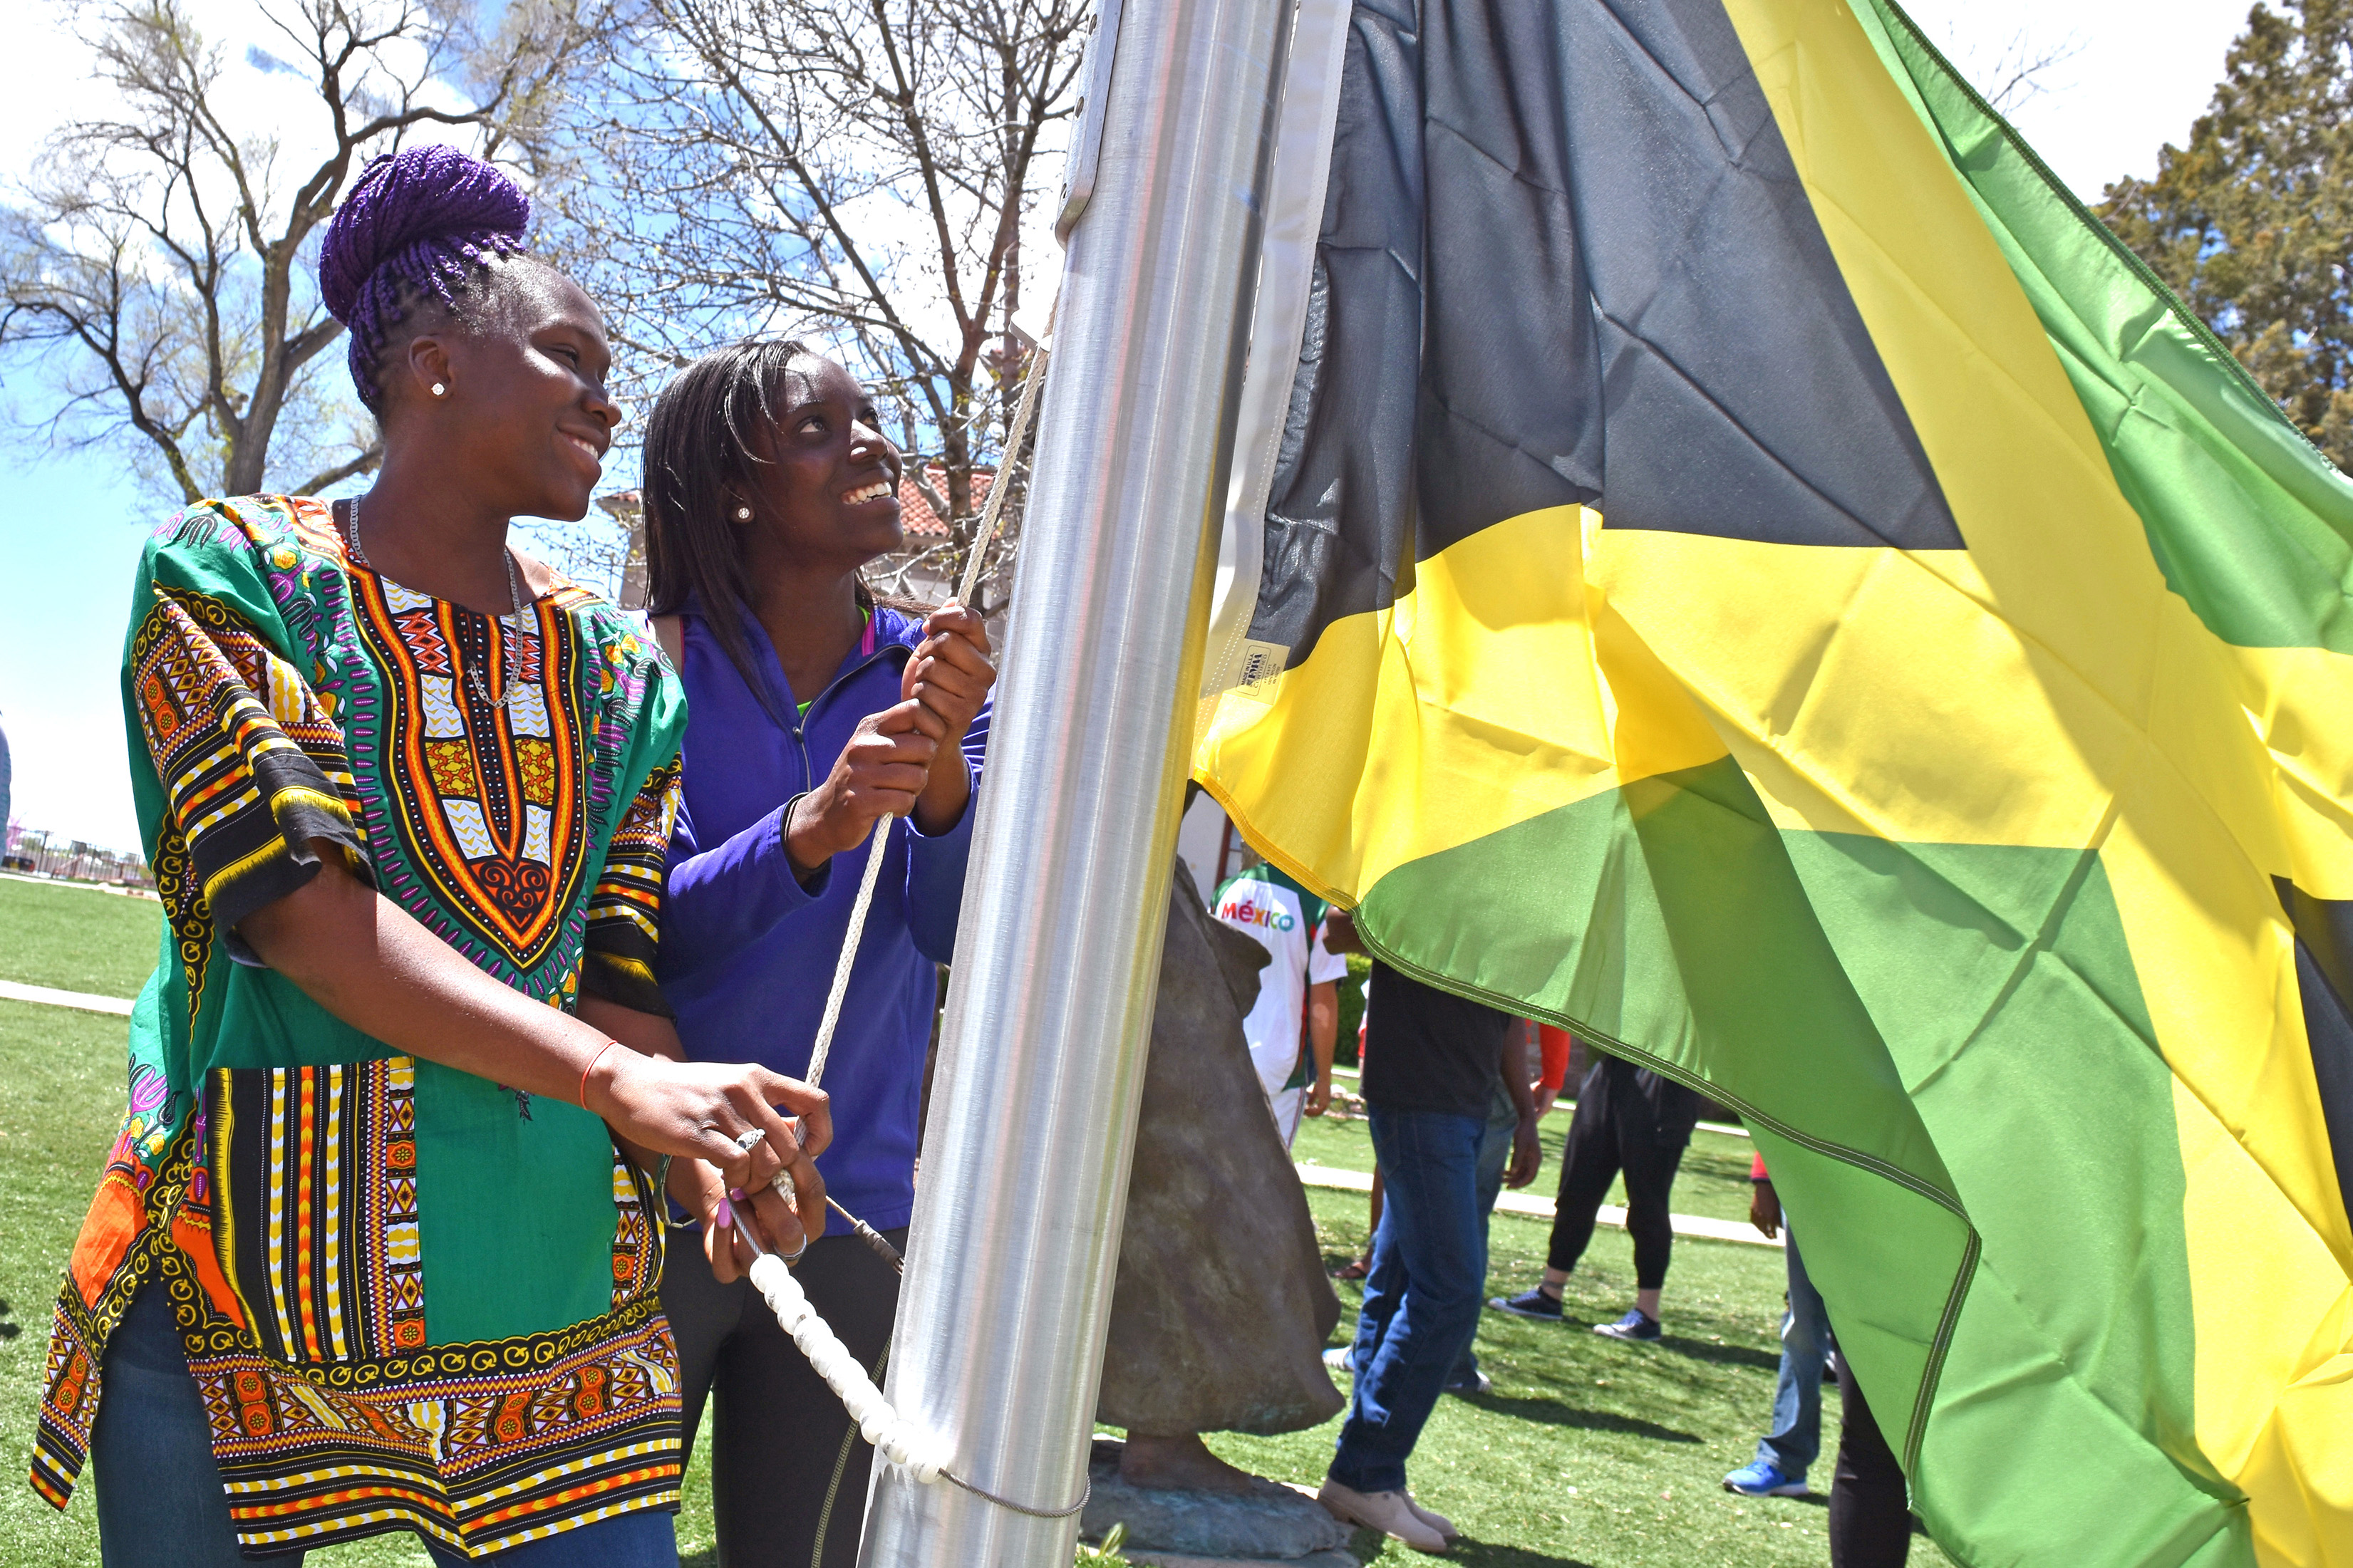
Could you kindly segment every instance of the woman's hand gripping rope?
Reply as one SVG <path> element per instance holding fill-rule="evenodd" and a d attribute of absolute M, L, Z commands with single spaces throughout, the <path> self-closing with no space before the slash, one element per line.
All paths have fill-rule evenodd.
<path fill-rule="evenodd" d="M 1066 1518 L 1082 1510 L 1087 1494 L 1069 1509 L 1040 1510 L 983 1490 L 945 1470 L 950 1458 L 944 1445 L 899 1415 L 807 1299 L 784 1258 L 762 1247 L 752 1225 L 733 1226 L 732 1207 L 721 1205 L 720 1226 L 735 1231 L 755 1254 L 748 1274 L 787 1333 L 844 1404 L 865 1439 L 925 1485 L 944 1479 L 994 1503 L 1039 1518 Z M 904 714 L 941 754 L 957 749 L 995 678 L 984 625 L 965 605 L 970 602 L 1010 483 L 993 486 L 955 599 L 926 619 L 926 638 L 910 660 L 902 682 L 902 702 L 872 724 L 892 730 L 891 716 Z M 872 823 L 871 847 L 805 1079 L 810 1089 L 820 1083 L 888 845 L 890 816 L 921 809 L 921 799 L 880 815 Z M 1009 455 L 1022 450 L 1042 380 L 1047 351 L 1041 345 L 1033 357 L 1006 447 Z M 788 1167 L 777 1169 L 771 1184 L 776 1194 L 807 1215 L 811 1202 Z M 842 1210 L 863 1235 L 872 1233 Z"/>
<path fill-rule="evenodd" d="M 888 847 L 891 822 L 897 816 L 920 815 L 932 791 L 927 782 L 944 760 L 954 763 L 956 785 L 968 795 L 969 783 L 959 746 L 995 679 L 985 626 L 959 603 L 951 603 L 927 617 L 925 639 L 905 667 L 902 703 L 864 721 L 826 785 L 804 797 L 792 833 L 813 843 L 839 819 L 869 837 L 868 855 L 804 1080 L 812 1089 L 821 1081 Z M 812 1195 L 799 1191 L 815 1173 L 796 1177 L 788 1161 L 767 1183 L 786 1206 L 799 1211 L 807 1236 L 823 1234 L 822 1186 Z M 900 1268 L 898 1254 L 881 1236 L 837 1204 L 831 1205 L 877 1255 Z M 944 832 L 953 818 L 932 825 Z M 954 805 L 959 814 L 968 803 L 960 798 Z"/>

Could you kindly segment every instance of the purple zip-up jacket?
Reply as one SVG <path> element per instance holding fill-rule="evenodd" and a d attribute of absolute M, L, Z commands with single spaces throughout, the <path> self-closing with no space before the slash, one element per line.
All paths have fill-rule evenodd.
<path fill-rule="evenodd" d="M 923 637 L 920 621 L 878 606 L 867 634 L 802 718 L 769 638 L 750 613 L 740 616 L 765 707 L 731 661 L 696 604 L 682 615 L 683 679 L 690 703 L 684 749 L 684 798 L 671 842 L 658 975 L 688 1053 L 696 1059 L 758 1062 L 792 1078 L 805 1074 L 864 865 L 867 846 L 837 857 L 807 889 L 796 879 L 785 850 L 783 826 L 788 802 L 825 780 L 861 718 L 896 704 L 905 661 Z M 833 1198 L 879 1230 L 906 1226 L 911 1216 L 921 1079 L 936 999 L 935 963 L 952 956 L 989 714 L 986 705 L 962 743 L 976 794 L 954 828 L 933 837 L 897 819 L 821 1084 L 830 1096 L 835 1140 L 818 1163 Z"/>

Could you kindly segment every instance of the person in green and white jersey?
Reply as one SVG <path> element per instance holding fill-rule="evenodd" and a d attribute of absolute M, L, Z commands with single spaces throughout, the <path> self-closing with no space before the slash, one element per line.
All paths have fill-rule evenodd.
<path fill-rule="evenodd" d="M 1346 974 L 1346 960 L 1325 946 L 1324 922 L 1329 906 L 1277 867 L 1262 862 L 1236 874 L 1219 888 L 1210 906 L 1216 919 L 1252 936 L 1269 951 L 1270 963 L 1261 972 L 1259 994 L 1243 1027 L 1252 1059 L 1286 1148 L 1293 1139 L 1302 1116 L 1320 1116 L 1330 1102 L 1332 1065 L 1338 1015 L 1335 982 Z"/>

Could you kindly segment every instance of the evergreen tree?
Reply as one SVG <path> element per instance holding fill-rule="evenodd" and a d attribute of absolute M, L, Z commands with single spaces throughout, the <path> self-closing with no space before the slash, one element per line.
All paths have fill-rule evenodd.
<path fill-rule="evenodd" d="M 2108 187 L 2100 215 L 2217 333 L 2289 416 L 2341 468 L 2353 467 L 2353 0 L 2286 0 L 2279 11 L 2257 3 L 2232 49 L 2208 112 L 2194 123 L 2186 148 L 2164 147 L 2154 180 L 2126 179 Z"/>

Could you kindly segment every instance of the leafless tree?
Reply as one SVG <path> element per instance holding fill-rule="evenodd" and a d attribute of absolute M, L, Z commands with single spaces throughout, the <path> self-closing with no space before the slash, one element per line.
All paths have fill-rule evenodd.
<path fill-rule="evenodd" d="M 435 132 L 531 173 L 563 75 L 596 24 L 603 0 L 514 0 L 488 29 L 431 0 L 256 0 L 254 20 L 271 47 L 248 46 L 240 71 L 195 27 L 187 0 L 92 0 L 75 14 L 107 114 L 65 125 L 48 140 L 38 174 L 20 185 L 0 222 L 0 348 L 47 359 L 39 410 L 18 409 L 56 439 L 115 445 L 192 500 L 276 486 L 311 492 L 375 468 L 381 450 L 374 426 L 334 373 L 316 374 L 343 330 L 320 306 L 311 266 L 314 236 L 367 157 Z"/>
<path fill-rule="evenodd" d="M 896 415 L 915 480 L 953 536 L 900 568 L 949 579 L 968 551 L 980 497 L 974 472 L 1000 465 L 1007 415 L 1030 346 L 1012 324 L 1028 287 L 1060 262 L 1022 253 L 1060 174 L 1058 126 L 1072 115 L 1092 6 L 1088 0 L 637 0 L 627 26 L 605 34 L 599 86 L 577 123 L 576 180 L 561 197 L 584 270 L 647 384 L 712 345 L 751 331 L 808 332 L 838 347 Z"/>
<path fill-rule="evenodd" d="M 2084 52 L 2084 40 L 2072 33 L 2055 44 L 2040 42 L 2021 28 L 1997 42 L 1980 42 L 1961 52 L 1957 59 L 1964 76 L 1998 113 L 2010 116 L 2043 93 L 2062 89 L 2049 79 L 2056 68 Z M 1947 53 L 1958 41 L 1957 33 L 1948 29 Z"/>

